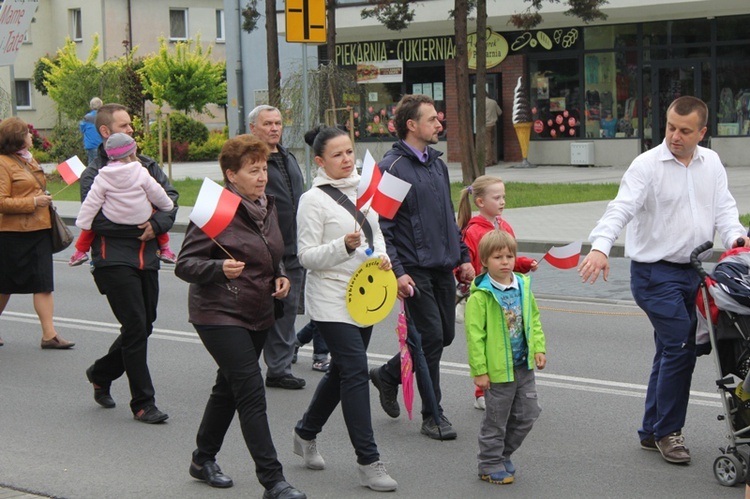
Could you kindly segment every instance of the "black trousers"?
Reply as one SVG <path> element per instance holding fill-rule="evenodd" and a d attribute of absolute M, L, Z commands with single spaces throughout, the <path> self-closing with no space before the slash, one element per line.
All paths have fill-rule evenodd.
<path fill-rule="evenodd" d="M 374 438 L 371 420 L 367 350 L 372 332 L 372 326 L 361 328 L 351 324 L 332 322 L 322 322 L 314 321 L 330 350 L 331 356 L 330 367 L 321 380 L 306 412 L 296 426 L 297 435 L 306 440 L 315 439 L 337 406 L 341 403 L 345 423 L 359 464 L 368 465 L 379 460 L 380 456 Z"/>
<path fill-rule="evenodd" d="M 105 295 L 116 318 L 121 325 L 120 334 L 113 343 L 106 355 L 95 361 L 92 374 L 93 381 L 100 386 L 107 387 L 124 373 L 127 374 L 131 393 L 130 407 L 134 414 L 150 405 L 155 405 L 155 392 L 147 363 L 147 342 L 153 328 L 153 323 L 156 319 L 159 291 L 158 270 L 140 270 L 125 266 L 95 268 L 94 279 L 100 292 Z"/>
<path fill-rule="evenodd" d="M 420 292 L 419 296 L 406 299 L 406 312 L 421 336 L 422 346 L 427 363 L 437 403 L 440 407 L 441 395 L 439 366 L 444 347 L 450 346 L 455 337 L 455 281 L 452 271 L 408 267 L 404 270 L 412 278 Z M 396 354 L 381 369 L 381 377 L 385 382 L 396 385 L 401 383 L 401 365 L 400 354 Z M 424 420 L 431 416 L 429 408 L 423 401 L 421 412 Z"/>
<path fill-rule="evenodd" d="M 197 448 L 193 453 L 193 461 L 198 465 L 214 459 L 220 450 L 226 433 L 236 411 L 239 415 L 240 425 L 246 445 L 255 463 L 257 479 L 268 490 L 284 479 L 282 466 L 277 457 L 268 422 L 264 383 L 258 360 L 262 350 L 268 331 L 253 331 L 237 326 L 220 326 L 194 325 L 204 345 L 219 367 L 215 383 L 205 409 L 196 439 Z"/>

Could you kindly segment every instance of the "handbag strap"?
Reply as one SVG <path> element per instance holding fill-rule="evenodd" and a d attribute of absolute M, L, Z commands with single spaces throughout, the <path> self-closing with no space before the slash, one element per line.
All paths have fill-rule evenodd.
<path fill-rule="evenodd" d="M 372 228 L 365 216 L 361 211 L 357 210 L 355 206 L 347 196 L 338 189 L 330 185 L 326 184 L 327 185 L 318 185 L 317 187 L 327 194 L 338 204 L 348 211 L 354 218 L 357 223 L 361 226 L 366 238 L 370 250 L 374 251 L 373 238 L 373 233 Z"/>

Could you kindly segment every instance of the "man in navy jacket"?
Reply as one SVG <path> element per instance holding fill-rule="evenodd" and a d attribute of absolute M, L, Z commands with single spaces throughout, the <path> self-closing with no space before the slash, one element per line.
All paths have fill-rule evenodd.
<path fill-rule="evenodd" d="M 450 422 L 442 413 L 439 365 L 444 347 L 451 344 L 455 336 L 455 285 L 453 269 L 460 266 L 460 279 L 465 282 L 472 281 L 474 274 L 467 247 L 463 244 L 456 222 L 450 194 L 450 183 L 447 166 L 440 158 L 442 153 L 428 146 L 438 142 L 438 135 L 442 130 L 432 99 L 424 95 L 405 95 L 397 106 L 395 124 L 399 139 L 379 163 L 381 170 L 412 184 L 408 194 L 392 221 L 380 216 L 380 224 L 398 283 L 399 298 L 406 299 L 407 311 L 420 336 L 440 414 L 438 423 L 433 420 L 429 405 L 423 397 L 421 432 L 433 439 L 455 439 L 457 435 Z M 370 370 L 371 379 L 380 392 L 381 406 L 390 417 L 398 417 L 400 410 L 396 398 L 397 386 L 400 382 L 400 356 L 398 353 L 384 365 Z M 411 297 L 410 287 L 417 287 L 420 295 Z"/>

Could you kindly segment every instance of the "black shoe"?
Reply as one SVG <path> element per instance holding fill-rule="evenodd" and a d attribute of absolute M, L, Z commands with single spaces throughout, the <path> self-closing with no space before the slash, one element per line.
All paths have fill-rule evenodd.
<path fill-rule="evenodd" d="M 272 489 L 264 491 L 263 499 L 305 499 L 308 497 L 304 493 L 298 490 L 285 481 L 281 481 L 275 485 Z"/>
<path fill-rule="evenodd" d="M 110 393 L 110 386 L 102 386 L 94 383 L 92 376 L 94 367 L 92 364 L 86 371 L 87 378 L 94 388 L 94 400 L 101 406 L 108 409 L 116 407 L 116 404 Z"/>
<path fill-rule="evenodd" d="M 301 378 L 296 377 L 290 374 L 279 377 L 266 377 L 265 385 L 268 387 L 280 388 L 290 390 L 302 389 L 306 384 L 305 380 Z"/>
<path fill-rule="evenodd" d="M 421 433 L 435 440 L 452 440 L 457 438 L 457 433 L 453 428 L 450 422 L 445 417 L 441 415 L 440 424 L 436 425 L 432 417 L 424 420 L 421 428 Z"/>
<path fill-rule="evenodd" d="M 397 399 L 397 394 L 398 390 L 397 386 L 391 384 L 383 381 L 380 375 L 380 368 L 372 368 L 368 373 L 373 384 L 379 392 L 379 397 L 381 406 L 388 416 L 394 418 L 400 417 L 400 408 Z"/>
<path fill-rule="evenodd" d="M 190 476 L 196 479 L 204 481 L 211 487 L 222 488 L 228 488 L 233 486 L 233 482 L 232 479 L 223 473 L 215 461 L 206 461 L 200 469 L 195 463 L 191 462 L 189 469 Z"/>
<path fill-rule="evenodd" d="M 155 424 L 163 422 L 169 417 L 167 414 L 162 412 L 152 405 L 140 410 L 134 414 L 134 419 L 141 422 L 149 424 Z"/>

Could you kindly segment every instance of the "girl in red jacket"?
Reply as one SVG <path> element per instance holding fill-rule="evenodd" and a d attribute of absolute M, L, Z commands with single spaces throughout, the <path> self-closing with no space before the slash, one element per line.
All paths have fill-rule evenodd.
<path fill-rule="evenodd" d="M 469 186 L 462 190 L 460 199 L 457 220 L 464 241 L 469 250 L 472 264 L 477 276 L 483 271 L 478 249 L 479 242 L 486 233 L 495 229 L 499 229 L 507 232 L 515 238 L 515 234 L 510 224 L 501 217 L 505 204 L 505 185 L 500 177 L 484 175 L 479 177 Z M 537 270 L 537 261 L 528 257 L 518 256 L 516 260 L 514 272 L 526 273 Z M 475 409 L 485 410 L 485 402 L 483 390 L 477 387 L 475 391 Z M 458 291 L 467 296 L 469 284 L 460 283 Z M 470 197 L 479 211 L 478 215 L 472 217 L 472 207 L 470 203 Z"/>

